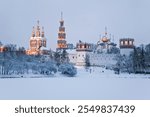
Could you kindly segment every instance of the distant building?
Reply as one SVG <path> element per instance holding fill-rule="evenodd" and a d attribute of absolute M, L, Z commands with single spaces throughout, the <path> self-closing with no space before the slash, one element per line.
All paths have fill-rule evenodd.
<path fill-rule="evenodd" d="M 120 39 L 120 54 L 123 55 L 129 56 L 132 51 L 133 51 L 134 47 L 134 39 L 128 38 L 122 38 L 124 39 Z"/>
<path fill-rule="evenodd" d="M 39 21 L 37 22 L 37 26 L 35 29 L 33 26 L 32 36 L 31 34 L 29 48 L 26 52 L 26 54 L 31 55 L 35 55 L 42 54 L 43 50 L 45 53 L 46 47 L 46 39 L 44 33 L 44 27 L 42 27 L 42 32 L 40 26 L 39 25 Z"/>

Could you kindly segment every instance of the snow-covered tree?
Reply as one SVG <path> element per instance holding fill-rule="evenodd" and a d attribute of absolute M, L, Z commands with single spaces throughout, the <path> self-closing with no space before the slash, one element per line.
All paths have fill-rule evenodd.
<path fill-rule="evenodd" d="M 89 67 L 90 65 L 90 56 L 87 54 L 86 53 L 85 60 L 85 67 Z"/>
<path fill-rule="evenodd" d="M 115 47 L 111 47 L 109 51 L 107 52 L 111 54 L 113 53 L 114 54 L 118 54 L 120 52 L 119 48 Z"/>
<path fill-rule="evenodd" d="M 131 54 L 132 59 L 133 63 L 133 68 L 135 73 L 144 73 L 146 69 L 145 58 L 145 52 L 143 44 L 141 47 L 134 48 L 134 52 L 132 53 Z"/>
<path fill-rule="evenodd" d="M 149 73 L 150 73 L 150 44 L 148 44 L 147 46 L 146 44 L 145 51 L 145 61 L 146 67 Z"/>
<path fill-rule="evenodd" d="M 54 59 L 58 66 L 61 64 L 66 63 L 70 62 L 69 61 L 68 56 L 68 54 L 66 50 L 57 50 L 54 54 Z"/>
<path fill-rule="evenodd" d="M 77 70 L 72 64 L 66 63 L 65 64 L 61 64 L 59 67 L 58 71 L 61 72 L 61 73 L 72 77 L 76 75 L 77 74 Z"/>
<path fill-rule="evenodd" d="M 136 73 L 150 73 L 150 44 L 146 45 L 144 48 L 144 45 L 142 45 L 139 47 L 135 47 L 133 52 L 129 55 L 131 56 L 122 56 L 120 54 L 118 58 L 117 56 L 117 62 L 115 70 L 116 69 L 117 69 L 121 71 L 121 72 Z"/>

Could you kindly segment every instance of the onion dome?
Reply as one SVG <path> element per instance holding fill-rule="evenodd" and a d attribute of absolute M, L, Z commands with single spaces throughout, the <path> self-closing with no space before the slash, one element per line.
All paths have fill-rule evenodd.
<path fill-rule="evenodd" d="M 101 39 L 102 41 L 103 42 L 108 42 L 110 40 L 105 36 Z"/>

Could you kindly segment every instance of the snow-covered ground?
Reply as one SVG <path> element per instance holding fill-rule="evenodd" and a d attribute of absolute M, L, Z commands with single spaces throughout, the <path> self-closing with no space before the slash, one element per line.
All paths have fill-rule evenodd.
<path fill-rule="evenodd" d="M 27 78 L 30 77 L 37 77 L 35 76 L 23 76 L 23 78 L 1 78 L 0 81 L 0 99 L 150 99 L 150 75 L 146 75 L 142 74 L 143 75 L 131 74 L 119 74 L 121 75 L 114 74 L 114 72 L 110 70 L 106 70 L 103 68 L 91 68 L 91 70 L 86 70 L 82 67 L 78 67 L 78 73 L 76 77 L 67 77 L 62 75 L 58 73 L 53 76 L 46 77 L 42 78 Z"/>

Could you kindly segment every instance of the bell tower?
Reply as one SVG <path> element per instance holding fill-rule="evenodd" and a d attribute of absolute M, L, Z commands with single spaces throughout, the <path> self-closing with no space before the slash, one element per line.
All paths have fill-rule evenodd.
<path fill-rule="evenodd" d="M 61 11 L 61 17 L 59 29 L 58 35 L 57 46 L 57 50 L 61 49 L 59 50 L 63 49 L 67 49 L 67 43 L 65 39 L 66 39 L 66 35 L 65 30 L 63 17 L 63 13 Z"/>

